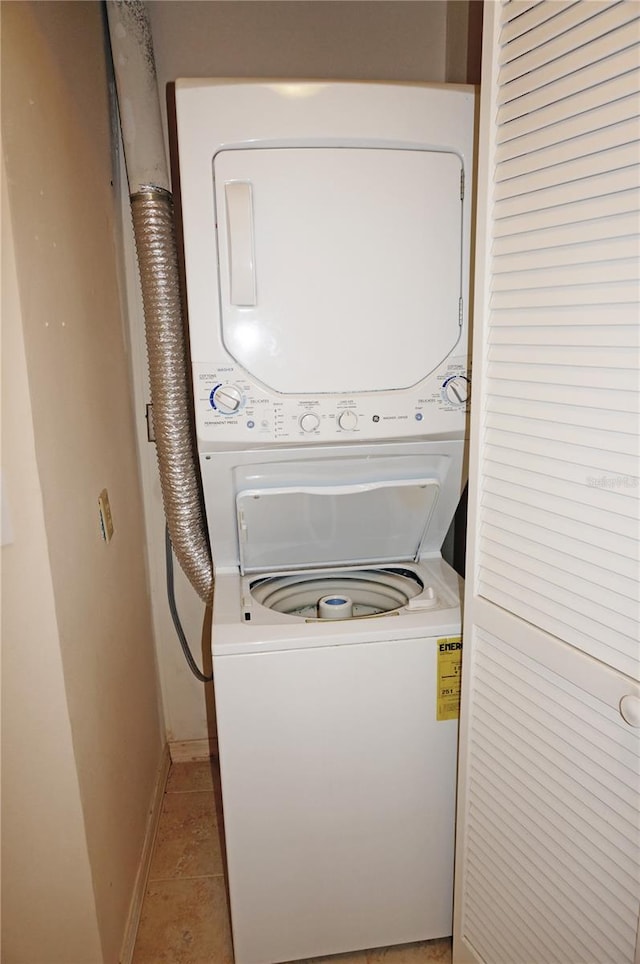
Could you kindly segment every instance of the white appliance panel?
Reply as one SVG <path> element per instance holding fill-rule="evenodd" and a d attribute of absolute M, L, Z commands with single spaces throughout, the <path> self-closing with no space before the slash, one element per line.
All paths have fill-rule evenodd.
<path fill-rule="evenodd" d="M 391 638 L 444 637 L 459 635 L 461 622 L 460 603 L 463 588 L 462 579 L 439 557 L 405 564 L 406 570 L 415 574 L 425 587 L 432 587 L 439 603 L 433 608 L 414 608 L 410 603 L 396 611 L 371 618 L 353 619 L 341 624 L 325 620 L 307 620 L 268 608 L 256 602 L 249 585 L 255 577 L 242 576 L 237 572 L 220 572 L 215 583 L 212 648 L 214 660 L 227 655 L 255 654 L 276 651 L 280 652 L 374 642 L 382 642 Z"/>
<path fill-rule="evenodd" d="M 463 438 L 468 411 L 469 373 L 467 357 L 474 91 L 467 87 L 393 84 L 177 80 L 176 101 L 187 288 L 197 436 L 200 452 L 278 444 L 315 445 L 423 437 Z"/>
<path fill-rule="evenodd" d="M 241 563 L 237 510 L 237 495 L 250 490 L 310 488 L 316 486 L 352 488 L 378 482 L 396 483 L 401 480 L 435 480 L 439 491 L 426 525 L 426 516 L 413 519 L 419 530 L 413 534 L 414 555 L 438 555 L 461 495 L 463 484 L 463 441 L 422 441 L 297 448 L 248 449 L 244 451 L 226 451 L 201 455 L 200 463 L 209 532 L 216 571 L 239 570 Z M 363 527 L 371 528 L 376 521 L 360 512 Z M 295 539 L 285 538 L 283 528 L 283 552 L 288 551 Z M 331 561 L 350 564 L 356 560 L 348 554 L 342 559 Z M 297 540 L 309 541 L 309 527 L 305 536 L 299 532 Z M 285 569 L 294 563 L 283 561 Z M 403 554 L 406 558 L 407 544 L 405 540 Z M 301 555 L 294 564 L 300 564 Z"/>
<path fill-rule="evenodd" d="M 463 438 L 468 410 L 470 384 L 466 355 L 447 357 L 435 371 L 416 386 L 403 391 L 295 396 L 276 393 L 248 377 L 240 366 L 228 357 L 215 365 L 193 365 L 197 433 L 200 450 L 211 452 L 240 445 L 297 444 L 305 445 L 332 442 L 344 443 L 417 437 Z"/>
<path fill-rule="evenodd" d="M 416 560 L 423 540 L 426 536 L 439 491 L 438 481 L 430 477 L 415 480 L 372 481 L 337 485 L 291 486 L 245 489 L 239 492 L 236 500 L 241 573 L 303 567 Z"/>
<path fill-rule="evenodd" d="M 334 645 L 305 651 L 224 657 L 216 660 L 217 710 L 235 957 L 243 964 L 270 964 L 369 947 L 441 937 L 451 932 L 451 907 L 457 722 L 435 720 L 437 638 L 394 639 L 360 645 L 341 645 L 337 631 Z"/>
<path fill-rule="evenodd" d="M 460 337 L 462 242 L 461 158 L 453 153 L 426 151 L 308 148 L 222 151 L 214 159 L 222 336 L 227 352 L 257 381 L 282 394 L 354 393 L 406 389 L 419 382 L 452 353 Z"/>

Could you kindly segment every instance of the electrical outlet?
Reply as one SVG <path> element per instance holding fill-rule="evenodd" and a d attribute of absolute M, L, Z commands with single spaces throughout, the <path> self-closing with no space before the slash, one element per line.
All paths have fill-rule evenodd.
<path fill-rule="evenodd" d="M 7 546 L 13 544 L 13 532 L 4 482 L 1 469 L 0 471 L 0 546 Z"/>
<path fill-rule="evenodd" d="M 147 426 L 147 437 L 149 442 L 156 442 L 156 437 L 153 413 L 153 405 L 150 403 L 146 405 L 146 410 L 145 414 Z"/>
<path fill-rule="evenodd" d="M 101 530 L 103 539 L 106 543 L 110 542 L 114 532 L 114 528 L 107 489 L 105 487 L 100 494 L 98 500 Z"/>

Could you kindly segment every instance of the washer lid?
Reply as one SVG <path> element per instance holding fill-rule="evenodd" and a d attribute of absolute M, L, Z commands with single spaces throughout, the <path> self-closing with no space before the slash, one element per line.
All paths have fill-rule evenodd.
<path fill-rule="evenodd" d="M 439 482 L 432 478 L 424 478 L 341 485 L 281 487 L 242 490 L 236 498 L 241 573 L 338 565 L 375 564 L 416 560 L 427 537 L 429 524 L 439 494 Z"/>

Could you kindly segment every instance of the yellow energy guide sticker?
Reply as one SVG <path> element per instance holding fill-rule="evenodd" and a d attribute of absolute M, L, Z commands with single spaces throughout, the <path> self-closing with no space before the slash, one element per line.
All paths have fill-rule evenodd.
<path fill-rule="evenodd" d="M 461 636 L 446 638 L 437 639 L 437 721 L 459 719 L 461 671 L 462 641 Z"/>

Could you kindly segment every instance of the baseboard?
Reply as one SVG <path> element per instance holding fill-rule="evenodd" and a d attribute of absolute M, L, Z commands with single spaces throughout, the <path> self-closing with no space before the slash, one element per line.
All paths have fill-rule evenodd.
<path fill-rule="evenodd" d="M 152 796 L 142 852 L 134 887 L 129 913 L 119 960 L 119 964 L 132 964 L 134 949 L 151 862 L 154 845 L 161 813 L 165 789 L 171 764 L 171 758 L 169 746 L 165 744 Z"/>
<path fill-rule="evenodd" d="M 170 742 L 169 747 L 172 763 L 178 763 L 191 762 L 208 759 L 213 756 L 217 756 L 217 741 L 213 738 L 205 738 L 203 739 Z"/>

